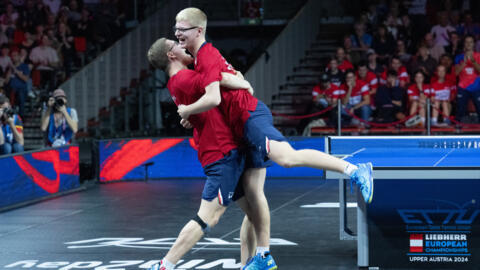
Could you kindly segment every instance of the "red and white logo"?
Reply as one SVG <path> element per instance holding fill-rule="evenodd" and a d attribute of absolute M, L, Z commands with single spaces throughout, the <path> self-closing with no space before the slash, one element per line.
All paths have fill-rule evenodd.
<path fill-rule="evenodd" d="M 420 253 L 423 252 L 423 234 L 410 234 L 410 252 Z"/>

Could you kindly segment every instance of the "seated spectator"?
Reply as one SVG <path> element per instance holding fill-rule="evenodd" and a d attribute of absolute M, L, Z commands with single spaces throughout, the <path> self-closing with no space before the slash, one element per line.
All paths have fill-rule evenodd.
<path fill-rule="evenodd" d="M 450 124 L 450 120 L 449 120 L 451 104 L 450 101 L 451 95 L 451 91 L 454 86 L 451 82 L 446 79 L 446 67 L 442 65 L 439 65 L 436 72 L 437 76 L 435 81 L 432 81 L 431 86 L 431 91 L 433 99 L 433 107 L 431 123 L 433 125 L 437 125 L 438 121 L 438 117 L 440 112 L 440 107 L 441 107 L 443 119 L 444 123 Z"/>
<path fill-rule="evenodd" d="M 404 41 L 399 39 L 400 40 L 397 40 L 396 54 L 402 63 L 403 65 L 407 65 L 410 62 L 412 55 L 408 53 L 406 49 L 405 43 Z"/>
<path fill-rule="evenodd" d="M 351 114 L 354 114 L 358 116 L 363 120 L 368 121 L 371 115 L 370 100 L 369 88 L 368 84 L 358 79 L 355 74 L 354 70 L 348 70 L 346 74 L 346 81 L 343 87 L 345 90 L 345 94 L 341 96 L 344 107 L 344 115 L 347 119 L 352 118 Z"/>
<path fill-rule="evenodd" d="M 425 124 L 426 114 L 425 112 L 426 100 L 431 94 L 430 86 L 425 83 L 425 75 L 422 70 L 418 70 L 414 75 L 414 81 L 408 88 L 407 92 L 408 96 L 409 108 L 409 116 L 416 115 L 420 115 L 420 122 L 422 126 Z"/>
<path fill-rule="evenodd" d="M 364 51 L 360 49 L 354 48 L 352 45 L 352 41 L 350 36 L 349 35 L 345 35 L 347 36 L 344 36 L 344 40 L 343 47 L 345 51 L 345 53 L 348 57 L 351 63 L 354 65 L 359 62 L 363 57 L 364 59 Z"/>
<path fill-rule="evenodd" d="M 358 22 L 354 24 L 354 34 L 351 35 L 350 38 L 352 42 L 352 46 L 353 48 L 361 50 L 366 51 L 371 47 L 373 39 L 371 35 L 365 32 L 365 30 L 366 26 L 362 23 Z"/>
<path fill-rule="evenodd" d="M 313 87 L 312 95 L 314 107 L 318 110 L 324 109 L 328 107 L 336 107 L 338 98 L 344 94 L 345 94 L 345 89 L 339 87 L 331 82 L 330 77 L 327 73 L 323 73 L 320 79 L 320 84 Z"/>
<path fill-rule="evenodd" d="M 434 74 L 437 65 L 437 61 L 432 57 L 430 55 L 428 48 L 424 46 L 421 46 L 418 50 L 417 54 L 412 60 L 410 64 L 410 70 L 415 70 L 419 69 L 423 71 L 426 77 L 429 78 Z"/>
<path fill-rule="evenodd" d="M 48 101 L 47 106 L 42 114 L 41 125 L 41 130 L 47 133 L 47 139 L 48 137 L 47 145 L 55 147 L 64 145 L 70 143 L 78 129 L 78 119 L 76 110 L 66 106 L 68 101 L 65 92 L 61 89 L 56 89 Z"/>
<path fill-rule="evenodd" d="M 420 46 L 426 46 L 429 51 L 429 55 L 437 61 L 438 61 L 439 57 L 445 53 L 445 49 L 444 47 L 440 45 L 436 45 L 434 42 L 433 34 L 432 33 L 429 33 L 425 34 L 424 38 Z"/>
<path fill-rule="evenodd" d="M 366 61 L 362 61 L 358 64 L 357 69 L 356 76 L 361 82 L 366 84 L 369 86 L 370 104 L 373 108 L 374 106 L 374 98 L 376 91 L 378 87 L 378 79 L 376 75 L 372 72 L 368 70 Z"/>
<path fill-rule="evenodd" d="M 1 46 L 0 59 L 0 67 L 2 71 L 2 73 L 6 73 L 9 68 L 11 67 L 12 63 L 11 59 L 9 55 L 10 50 L 8 45 L 6 44 L 5 44 Z"/>
<path fill-rule="evenodd" d="M 17 20 L 19 16 L 14 7 L 12 3 L 8 3 L 6 7 L 6 9 L 5 13 L 0 16 L 0 26 L 2 29 L 2 31 L 6 33 L 7 37 L 12 38 L 16 27 Z"/>
<path fill-rule="evenodd" d="M 24 146 L 23 125 L 21 119 L 12 109 L 8 98 L 4 95 L 0 95 L 0 153 L 1 155 L 13 153 L 24 152 L 23 144 Z"/>
<path fill-rule="evenodd" d="M 461 53 L 462 53 L 461 39 L 457 32 L 450 32 L 449 35 L 449 39 L 450 43 L 448 46 L 444 47 L 445 52 L 451 55 L 457 55 Z"/>
<path fill-rule="evenodd" d="M 407 52 L 409 53 L 413 51 L 414 42 L 413 39 L 413 35 L 414 29 L 413 31 L 414 26 L 411 23 L 410 18 L 408 14 L 405 14 L 401 16 L 402 25 L 399 28 L 398 40 L 399 40 L 403 41 L 403 45 L 405 46 Z M 398 48 L 398 44 L 397 42 L 397 46 Z"/>
<path fill-rule="evenodd" d="M 468 35 L 464 39 L 464 53 L 460 54 L 455 57 L 455 71 L 458 77 L 457 98 L 457 110 L 456 119 L 461 121 L 464 116 L 466 116 L 467 112 L 468 101 L 471 99 L 475 105 L 477 114 L 480 116 L 480 53 L 474 52 L 474 43 L 475 41 L 473 36 Z"/>
<path fill-rule="evenodd" d="M 453 86 L 452 89 L 452 95 L 450 96 L 456 97 L 456 88 L 457 80 L 455 72 L 455 68 L 453 64 L 453 60 L 451 56 L 447 54 L 445 54 L 441 56 L 439 65 L 443 65 L 446 69 L 446 81 L 447 81 Z M 437 69 L 431 79 L 431 82 L 438 80 Z M 453 100 L 452 97 L 451 100 Z"/>
<path fill-rule="evenodd" d="M 457 30 L 458 32 L 461 36 L 465 36 L 470 35 L 476 37 L 474 36 L 480 35 L 480 26 L 476 23 L 474 21 L 471 13 L 467 11 L 464 15 L 464 19 L 463 22 Z"/>
<path fill-rule="evenodd" d="M 30 55 L 30 59 L 34 65 L 34 69 L 40 72 L 41 77 L 41 81 L 40 86 L 45 89 L 49 91 L 54 87 L 56 83 L 55 81 L 56 71 L 59 61 L 59 57 L 57 53 L 50 45 L 50 41 L 47 35 L 43 35 L 40 45 L 32 49 Z"/>
<path fill-rule="evenodd" d="M 338 62 L 336 58 L 331 58 L 327 66 L 326 73 L 329 75 L 331 83 L 335 84 L 336 86 L 340 86 L 344 81 L 344 74 L 338 67 Z"/>
<path fill-rule="evenodd" d="M 56 16 L 58 13 L 60 9 L 62 0 L 42 0 L 43 4 L 47 7 L 52 14 Z"/>
<path fill-rule="evenodd" d="M 343 72 L 344 72 L 349 69 L 353 69 L 353 66 L 351 62 L 349 61 L 348 56 L 345 52 L 344 48 L 340 47 L 338 47 L 336 53 L 336 58 L 338 62 L 338 69 Z"/>
<path fill-rule="evenodd" d="M 372 43 L 372 47 L 375 51 L 377 53 L 378 61 L 382 65 L 387 63 L 388 58 L 392 53 L 393 55 L 395 45 L 393 37 L 388 33 L 386 27 L 383 25 L 379 25 L 381 26 L 378 26 L 376 35 L 375 35 Z"/>
<path fill-rule="evenodd" d="M 400 120 L 405 118 L 404 109 L 405 105 L 404 102 L 405 96 L 405 92 L 404 88 L 398 86 L 398 76 L 396 70 L 389 70 L 386 74 L 386 84 L 380 85 L 377 91 L 375 98 L 375 102 L 378 113 L 377 114 L 377 121 L 386 123 L 395 121 L 396 120 Z"/>
<path fill-rule="evenodd" d="M 440 46 L 445 47 L 450 45 L 449 35 L 450 33 L 455 31 L 455 28 L 450 25 L 449 24 L 448 17 L 446 12 L 441 12 L 438 14 L 439 24 L 433 26 L 430 32 L 433 34 L 434 42 L 435 46 Z"/>
<path fill-rule="evenodd" d="M 405 66 L 403 66 L 400 60 L 397 56 L 392 56 L 391 60 L 390 61 L 389 69 L 396 71 L 397 82 L 396 82 L 395 86 L 399 86 L 404 89 L 405 89 L 407 85 L 410 81 L 409 75 Z M 387 83 L 387 70 L 384 70 L 380 77 L 379 82 L 381 85 Z"/>
<path fill-rule="evenodd" d="M 59 23 L 58 26 L 57 36 L 56 37 L 60 44 L 59 44 L 61 55 L 63 59 L 63 68 L 65 69 L 66 77 L 70 77 L 71 73 L 71 70 L 75 56 L 74 39 L 68 26 L 63 23 Z"/>
<path fill-rule="evenodd" d="M 13 63 L 10 68 L 11 68 L 11 76 L 6 81 L 9 85 L 11 90 L 15 96 L 19 107 L 19 113 L 21 117 L 25 117 L 25 102 L 28 91 L 27 87 L 27 83 L 29 80 L 30 70 L 27 64 L 23 63 L 17 50 L 13 50 L 11 53 L 11 57 L 13 61 Z"/>
<path fill-rule="evenodd" d="M 398 27 L 397 27 L 399 23 L 397 18 L 391 13 L 389 14 L 388 14 L 384 23 L 384 24 L 386 27 L 387 31 L 393 38 L 395 41 L 398 37 L 398 31 L 399 33 Z"/>
<path fill-rule="evenodd" d="M 377 77 L 377 78 L 383 73 L 384 69 L 384 68 L 381 64 L 377 63 L 377 55 L 373 49 L 369 49 L 367 52 L 367 57 L 368 65 L 367 63 L 368 70 L 374 73 Z"/>

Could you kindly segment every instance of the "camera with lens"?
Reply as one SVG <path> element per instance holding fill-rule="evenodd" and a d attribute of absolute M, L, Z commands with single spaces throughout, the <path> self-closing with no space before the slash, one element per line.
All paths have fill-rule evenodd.
<path fill-rule="evenodd" d="M 55 101 L 55 105 L 54 103 L 55 107 L 56 107 L 58 108 L 65 105 L 65 103 L 63 99 L 61 98 L 56 98 Z"/>
<path fill-rule="evenodd" d="M 14 116 L 15 112 L 12 108 L 5 108 L 3 111 L 3 113 L 1 117 L 2 122 L 3 121 L 5 121 L 9 118 Z"/>

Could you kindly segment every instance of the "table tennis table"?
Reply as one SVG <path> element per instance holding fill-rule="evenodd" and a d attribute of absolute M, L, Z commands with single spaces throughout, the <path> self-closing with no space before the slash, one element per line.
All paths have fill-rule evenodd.
<path fill-rule="evenodd" d="M 478 267 L 480 261 L 480 136 L 360 136 L 326 137 L 326 152 L 344 159 L 352 163 L 373 162 L 374 192 L 372 203 L 367 205 L 358 191 L 356 192 L 357 200 L 357 215 L 356 234 L 348 227 L 347 214 L 347 180 L 345 175 L 330 171 L 326 172 L 326 179 L 339 179 L 340 225 L 340 240 L 357 240 L 357 267 L 397 268 L 406 269 L 419 268 L 450 269 Z"/>

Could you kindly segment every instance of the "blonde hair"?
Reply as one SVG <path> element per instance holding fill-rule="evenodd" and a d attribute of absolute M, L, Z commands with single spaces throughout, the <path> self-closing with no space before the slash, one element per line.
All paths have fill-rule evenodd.
<path fill-rule="evenodd" d="M 169 64 L 169 60 L 167 54 L 170 48 L 168 48 L 166 41 L 168 39 L 164 38 L 160 38 L 154 42 L 150 48 L 147 53 L 147 57 L 149 61 L 152 66 L 158 69 L 166 70 Z"/>
<path fill-rule="evenodd" d="M 198 8 L 190 7 L 191 8 L 186 8 L 180 11 L 176 16 L 176 22 L 182 21 L 186 21 L 192 25 L 193 26 L 195 26 L 203 28 L 204 32 L 206 31 L 207 23 L 207 17 L 205 13 L 199 9 Z"/>

